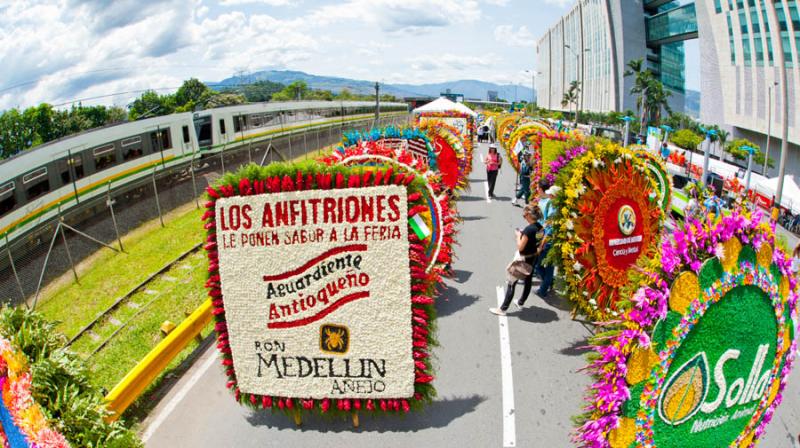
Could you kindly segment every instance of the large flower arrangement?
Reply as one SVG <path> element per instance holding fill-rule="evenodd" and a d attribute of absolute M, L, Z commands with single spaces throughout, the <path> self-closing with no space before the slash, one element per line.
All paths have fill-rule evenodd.
<path fill-rule="evenodd" d="M 576 305 L 576 310 L 596 321 L 602 321 L 617 314 L 617 303 L 621 296 L 620 289 L 629 283 L 628 277 L 635 264 L 656 258 L 661 226 L 664 214 L 649 194 L 656 188 L 646 172 L 646 167 L 631 151 L 614 144 L 598 142 L 586 142 L 587 150 L 561 169 L 556 179 L 557 193 L 554 198 L 557 213 L 554 219 L 553 249 L 549 254 L 550 261 L 557 264 L 566 284 L 567 296 Z M 622 232 L 624 223 L 626 228 L 630 233 Z M 623 222 L 623 215 L 629 221 Z"/>
<path fill-rule="evenodd" d="M 348 147 L 356 146 L 365 142 L 373 142 L 379 146 L 383 146 L 390 149 L 403 150 L 404 146 L 400 142 L 405 142 L 405 146 L 412 145 L 424 147 L 427 154 L 428 166 L 432 171 L 438 171 L 437 160 L 437 156 L 432 143 L 426 133 L 417 128 L 411 127 L 400 128 L 392 126 L 379 129 L 373 129 L 365 133 L 354 131 L 344 133 L 341 144 L 334 151 L 343 154 Z"/>
<path fill-rule="evenodd" d="M 541 147 L 541 138 L 548 138 L 544 135 L 549 129 L 536 122 L 530 122 L 519 126 L 510 134 L 507 144 L 503 146 L 506 149 L 507 157 L 515 171 L 519 173 L 520 167 L 520 161 L 514 150 L 518 142 L 524 141 L 529 148 L 534 152 L 533 157 L 540 162 L 534 164 L 534 173 L 537 168 L 541 169 L 541 154 L 539 150 Z"/>
<path fill-rule="evenodd" d="M 428 170 L 426 166 L 407 152 L 388 149 L 377 142 L 371 142 L 347 148 L 342 152 L 337 152 L 322 161 L 328 165 L 339 164 L 350 166 L 360 165 L 371 166 L 379 165 L 403 173 L 412 173 L 426 180 L 427 184 L 426 188 L 420 191 L 423 197 L 426 209 L 417 213 L 430 231 L 430 235 L 424 238 L 420 238 L 420 244 L 424 246 L 424 252 L 426 256 L 426 271 L 430 272 L 434 267 L 436 276 L 443 276 L 445 267 L 452 261 L 455 230 L 454 226 L 457 220 L 456 212 L 454 206 L 454 198 L 444 194 L 446 185 L 442 182 L 440 177 Z"/>
<path fill-rule="evenodd" d="M 468 184 L 467 179 L 472 167 L 472 153 L 464 145 L 464 137 L 453 127 L 443 121 L 435 120 L 426 120 L 420 124 L 419 129 L 427 134 L 435 149 L 438 166 L 444 182 L 450 189 L 465 188 Z"/>
<path fill-rule="evenodd" d="M 672 238 L 663 243 L 661 265 L 648 270 L 630 299 L 620 304 L 620 317 L 608 323 L 606 330 L 592 341 L 595 352 L 588 367 L 595 380 L 587 391 L 588 407 L 580 419 L 575 439 L 579 445 L 590 447 L 754 446 L 779 405 L 797 347 L 798 297 L 797 278 L 792 274 L 790 257 L 775 244 L 774 224 L 763 223 L 760 211 L 752 215 L 737 210 L 733 215 L 710 221 L 691 218 L 675 231 Z M 752 374 L 734 381 L 727 377 L 738 367 L 737 360 Z M 711 371 L 707 359 L 727 348 Z M 755 356 L 737 344 L 752 346 L 763 342 Z M 720 416 L 716 408 L 724 404 L 727 413 Z"/>
<path fill-rule="evenodd" d="M 665 213 L 668 213 L 671 207 L 672 195 L 672 183 L 671 178 L 668 174 L 667 167 L 662 158 L 646 150 L 635 150 L 636 155 L 643 160 L 648 169 L 648 173 L 655 183 L 658 202 Z"/>
<path fill-rule="evenodd" d="M 574 159 L 584 154 L 587 150 L 585 146 L 579 146 L 570 148 L 560 155 L 550 164 L 549 171 L 545 177 L 546 184 L 547 183 L 549 187 L 555 184 L 558 174 Z"/>
<path fill-rule="evenodd" d="M 16 351 L 7 339 L 0 337 L 0 393 L 2 393 L 2 403 L 0 403 L 0 441 L 3 447 L 16 447 L 27 446 L 43 448 L 61 448 L 70 446 L 65 437 L 50 426 L 40 406 L 34 401 L 32 389 L 32 378 L 27 366 L 27 361 L 25 356 Z"/>
<path fill-rule="evenodd" d="M 525 116 L 521 114 L 516 113 L 514 114 L 510 114 L 506 116 L 498 118 L 497 135 L 497 140 L 504 149 L 509 150 L 508 146 L 511 135 L 518 126 L 522 125 L 527 120 Z"/>
<path fill-rule="evenodd" d="M 417 115 L 416 120 L 418 126 L 422 124 L 423 122 L 422 118 L 431 119 L 462 119 L 466 121 L 466 131 L 463 137 L 465 146 L 470 150 L 472 149 L 472 143 L 475 139 L 477 126 L 475 121 L 475 117 L 466 113 L 455 111 L 440 111 L 438 112 L 424 112 Z"/>
<path fill-rule="evenodd" d="M 228 334 L 225 309 L 220 280 L 216 228 L 216 200 L 225 197 L 308 190 L 328 190 L 386 185 L 405 185 L 408 190 L 408 218 L 412 218 L 426 207 L 423 193 L 429 184 L 414 172 L 397 172 L 392 168 L 360 166 L 350 167 L 339 165 L 328 166 L 317 162 L 309 161 L 299 164 L 279 163 L 263 167 L 250 165 L 235 173 L 226 174 L 213 186 L 207 188 L 208 201 L 205 205 L 206 211 L 203 217 L 207 234 L 205 247 L 209 261 L 209 277 L 206 285 L 213 302 L 217 344 L 228 379 L 227 385 L 239 403 L 255 409 L 267 409 L 292 415 L 298 420 L 303 413 L 319 413 L 327 415 L 349 415 L 359 413 L 405 413 L 422 407 L 435 396 L 433 369 L 428 350 L 436 344 L 432 323 L 435 316 L 434 298 L 439 277 L 435 270 L 425 270 L 428 262 L 420 241 L 413 231 L 408 231 L 411 286 L 412 295 L 409 302 L 412 312 L 412 351 L 415 367 L 413 396 L 385 399 L 363 399 L 350 397 L 339 399 L 315 399 L 299 397 L 266 396 L 241 392 L 238 385 Z"/>

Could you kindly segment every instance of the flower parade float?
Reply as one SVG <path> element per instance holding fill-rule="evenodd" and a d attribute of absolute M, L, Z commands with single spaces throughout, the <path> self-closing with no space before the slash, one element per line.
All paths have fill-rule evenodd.
<path fill-rule="evenodd" d="M 672 183 L 671 178 L 668 174 L 666 165 L 661 157 L 643 149 L 634 151 L 637 157 L 641 158 L 644 162 L 648 170 L 648 173 L 655 183 L 658 203 L 665 214 L 669 212 L 671 208 L 672 196 Z"/>
<path fill-rule="evenodd" d="M 346 148 L 370 142 L 374 142 L 377 146 L 396 151 L 406 151 L 433 171 L 437 171 L 437 155 L 426 133 L 416 128 L 401 128 L 391 126 L 379 129 L 373 129 L 369 132 L 363 133 L 356 131 L 344 133 L 341 145 L 336 148 L 337 152 L 343 154 Z"/>
<path fill-rule="evenodd" d="M 506 151 L 509 151 L 508 145 L 512 134 L 516 128 L 523 124 L 527 119 L 522 113 L 515 113 L 499 117 L 497 127 L 497 140 Z"/>
<path fill-rule="evenodd" d="M 763 220 L 760 212 L 751 215 L 738 211 L 729 216 L 701 221 L 691 218 L 681 225 L 663 245 L 661 263 L 641 276 L 641 283 L 631 288 L 631 298 L 619 304 L 619 317 L 608 322 L 604 332 L 593 340 L 594 351 L 587 369 L 595 378 L 588 391 L 586 413 L 580 418 L 575 440 L 582 447 L 752 447 L 763 434 L 777 407 L 795 356 L 798 303 L 797 279 L 792 274 L 790 257 L 777 246 L 773 227 Z"/>
<path fill-rule="evenodd" d="M 2 396 L 0 403 L 0 446 L 10 448 L 25 448 L 29 447 L 48 448 L 65 448 L 70 446 L 66 438 L 49 424 L 42 408 L 34 401 L 32 376 L 27 365 L 27 358 L 15 349 L 10 341 L 0 336 L 0 392 Z"/>
<path fill-rule="evenodd" d="M 303 413 L 352 417 L 356 427 L 359 414 L 405 413 L 421 408 L 435 396 L 429 349 L 435 342 L 433 327 L 437 272 L 428 268 L 428 258 L 414 228 L 419 212 L 429 209 L 425 197 L 429 184 L 414 171 L 403 172 L 381 165 L 330 165 L 309 161 L 295 164 L 250 165 L 233 174 L 227 174 L 206 191 L 209 199 L 203 219 L 207 230 L 206 250 L 209 261 L 207 288 L 213 301 L 217 342 L 232 393 L 238 402 L 249 407 L 287 413 L 300 425 Z"/>
<path fill-rule="evenodd" d="M 424 120 L 419 125 L 419 129 L 427 134 L 434 147 L 434 151 L 437 155 L 437 167 L 444 183 L 451 190 L 467 188 L 468 183 L 467 179 L 472 167 L 472 152 L 467 150 L 464 137 L 457 129 L 442 121 L 436 120 Z"/>
<path fill-rule="evenodd" d="M 551 262 L 555 262 L 565 282 L 567 297 L 575 307 L 573 314 L 579 313 L 594 321 L 604 321 L 618 314 L 617 305 L 621 297 L 621 289 L 628 284 L 630 274 L 638 264 L 656 259 L 664 214 L 651 194 L 656 188 L 642 160 L 632 152 L 618 145 L 597 141 L 586 141 L 585 146 L 568 150 L 563 159 L 556 159 L 550 168 L 558 170 L 555 177 L 556 193 L 553 199 L 557 212 L 554 218 L 553 247 L 548 256 Z"/>
<path fill-rule="evenodd" d="M 423 247 L 426 258 L 426 273 L 436 268 L 434 280 L 438 283 L 440 276 L 444 274 L 445 267 L 452 261 L 454 238 L 454 226 L 457 220 L 454 197 L 446 194 L 447 186 L 435 173 L 427 169 L 426 164 L 406 151 L 390 149 L 378 142 L 370 142 L 346 148 L 341 152 L 336 152 L 322 161 L 327 164 L 339 164 L 349 166 L 381 167 L 400 173 L 413 173 L 427 182 L 426 188 L 420 191 L 425 205 L 410 222 L 416 238 Z"/>

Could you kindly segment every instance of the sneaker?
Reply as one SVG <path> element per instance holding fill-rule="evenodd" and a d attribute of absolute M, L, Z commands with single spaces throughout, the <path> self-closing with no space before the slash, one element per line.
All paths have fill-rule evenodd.
<path fill-rule="evenodd" d="M 523 303 L 519 300 L 521 299 L 517 299 L 512 302 L 519 310 L 522 310 L 523 306 Z"/>
<path fill-rule="evenodd" d="M 506 316 L 506 311 L 503 310 L 499 308 L 490 308 L 489 311 L 494 314 L 500 316 Z"/>

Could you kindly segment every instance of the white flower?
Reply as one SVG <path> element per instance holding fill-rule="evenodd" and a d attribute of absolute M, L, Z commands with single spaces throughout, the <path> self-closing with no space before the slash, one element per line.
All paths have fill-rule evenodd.
<path fill-rule="evenodd" d="M 600 166 L 602 162 L 600 160 L 596 159 L 595 158 L 592 162 L 592 164 L 594 168 L 598 168 Z"/>
<path fill-rule="evenodd" d="M 623 156 L 626 159 L 630 160 L 632 157 L 630 153 L 623 153 L 622 157 Z"/>
<path fill-rule="evenodd" d="M 575 271 L 578 272 L 583 268 L 582 264 L 578 261 L 576 261 L 572 266 Z"/>
<path fill-rule="evenodd" d="M 724 246 L 721 244 L 717 244 L 714 249 L 714 252 L 719 259 L 723 259 L 725 256 Z"/>
<path fill-rule="evenodd" d="M 574 225 L 572 220 L 570 219 L 569 219 L 565 221 L 565 225 L 568 230 L 572 230 L 574 229 Z"/>
<path fill-rule="evenodd" d="M 576 212 L 572 211 L 574 212 L 570 212 L 570 216 L 573 218 L 577 218 L 578 217 Z"/>
<path fill-rule="evenodd" d="M 618 158 L 613 161 L 614 164 L 620 164 L 622 162 L 621 158 Z"/>
<path fill-rule="evenodd" d="M 588 300 L 588 303 L 594 306 L 596 306 L 596 300 L 592 298 Z"/>
<path fill-rule="evenodd" d="M 585 193 L 586 192 L 586 188 L 584 184 L 580 184 L 575 190 L 576 190 L 576 192 L 579 196 Z"/>

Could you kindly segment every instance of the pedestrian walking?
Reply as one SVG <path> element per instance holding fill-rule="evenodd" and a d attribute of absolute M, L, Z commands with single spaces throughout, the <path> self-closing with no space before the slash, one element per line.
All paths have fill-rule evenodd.
<path fill-rule="evenodd" d="M 552 235 L 553 231 L 552 222 L 552 218 L 555 213 L 555 208 L 552 203 L 552 198 L 554 194 L 552 187 L 546 189 L 548 186 L 546 181 L 541 181 L 539 185 L 539 197 L 538 206 L 540 211 L 541 217 L 540 223 L 543 229 L 543 237 L 540 243 L 535 269 L 542 281 L 535 294 L 542 298 L 547 296 L 553 284 L 555 266 L 551 263 L 546 262 L 545 260 L 552 246 Z"/>
<path fill-rule="evenodd" d="M 506 289 L 506 293 L 503 302 L 499 308 L 494 307 L 489 309 L 491 313 L 502 316 L 505 316 L 515 294 L 515 288 L 518 280 L 522 280 L 523 284 L 523 288 L 522 295 L 516 304 L 521 307 L 524 303 L 532 290 L 533 264 L 537 258 L 538 239 L 538 235 L 542 228 L 540 222 L 541 218 L 541 214 L 537 206 L 533 205 L 526 205 L 523 211 L 523 216 L 527 223 L 525 229 L 515 229 L 516 239 L 516 250 L 515 259 L 509 267 L 510 269 L 515 262 L 523 261 L 528 265 L 529 269 L 527 275 L 520 279 L 510 276 Z"/>
<path fill-rule="evenodd" d="M 499 155 L 495 144 L 491 144 L 489 147 L 488 153 L 484 161 L 486 166 L 488 186 L 488 193 L 490 198 L 495 198 L 494 192 L 497 176 L 502 163 L 502 159 Z"/>
<path fill-rule="evenodd" d="M 517 190 L 515 199 L 512 201 L 512 205 L 523 207 L 527 203 L 531 193 L 531 185 L 530 187 L 531 179 L 531 155 L 526 151 L 521 153 L 520 164 L 519 178 L 518 180 L 519 186 Z M 521 204 L 516 203 L 519 199 L 523 200 Z"/>
<path fill-rule="evenodd" d="M 665 161 L 669 159 L 670 153 L 671 152 L 666 141 L 662 143 L 661 150 L 661 156 Z"/>

